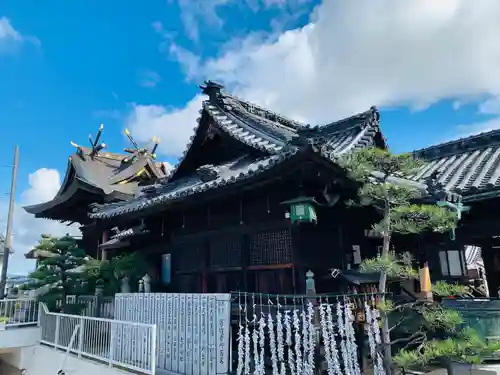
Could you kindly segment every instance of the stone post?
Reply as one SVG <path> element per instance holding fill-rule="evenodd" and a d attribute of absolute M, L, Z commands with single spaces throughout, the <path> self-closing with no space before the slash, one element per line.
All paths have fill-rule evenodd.
<path fill-rule="evenodd" d="M 144 292 L 146 293 L 150 293 L 151 291 L 151 280 L 152 280 L 148 273 L 146 273 L 143 277 L 142 279 L 144 288 Z"/>

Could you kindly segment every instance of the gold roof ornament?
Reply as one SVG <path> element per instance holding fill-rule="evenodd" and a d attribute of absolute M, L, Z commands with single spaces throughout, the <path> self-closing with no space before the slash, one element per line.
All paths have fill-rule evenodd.
<path fill-rule="evenodd" d="M 105 125 L 101 124 L 97 133 L 95 141 L 92 140 L 92 136 L 90 134 L 89 136 L 89 140 L 92 146 L 92 148 L 91 157 L 96 156 L 100 151 L 106 147 L 107 146 L 103 143 L 99 143 L 104 127 L 104 126 Z"/>
<path fill-rule="evenodd" d="M 103 143 L 99 143 L 101 137 L 103 132 L 104 126 L 105 125 L 101 124 L 98 131 L 94 142 L 91 134 L 89 135 L 89 139 L 91 146 L 91 151 L 89 155 L 92 158 L 98 155 L 100 151 L 106 147 L 107 146 Z M 70 144 L 77 149 L 77 153 L 82 159 L 86 159 L 85 158 L 83 150 L 83 147 L 79 145 L 72 141 L 70 141 Z"/>
<path fill-rule="evenodd" d="M 149 155 L 152 159 L 156 159 L 156 151 L 160 142 L 159 138 L 155 136 L 152 137 L 153 146 L 150 152 L 148 147 L 140 147 L 131 134 L 128 128 L 123 131 L 132 144 L 133 148 L 125 148 L 124 151 L 132 155 L 131 157 L 125 157 L 121 162 L 126 163 L 132 162 L 137 156 L 144 155 Z"/>
<path fill-rule="evenodd" d="M 153 159 L 156 159 L 156 151 L 161 141 L 157 136 L 153 136 L 152 142 L 153 140 L 154 145 L 152 149 L 150 154 Z"/>

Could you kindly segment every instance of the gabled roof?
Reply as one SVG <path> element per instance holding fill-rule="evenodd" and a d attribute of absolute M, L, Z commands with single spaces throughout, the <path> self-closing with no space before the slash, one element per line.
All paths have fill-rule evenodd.
<path fill-rule="evenodd" d="M 196 174 L 163 184 L 159 183 L 142 189 L 141 193 L 134 199 L 128 202 L 119 202 L 102 205 L 94 205 L 90 217 L 96 219 L 101 219 L 114 217 L 125 213 L 142 211 L 154 206 L 165 204 L 173 203 L 192 195 L 205 192 L 226 186 L 235 183 L 244 181 L 261 174 L 279 163 L 283 162 L 296 154 L 298 150 L 294 149 L 277 155 L 267 156 L 256 160 L 248 156 L 234 160 L 218 166 L 206 166 L 198 170 Z"/>
<path fill-rule="evenodd" d="M 465 201 L 482 199 L 493 196 L 500 195 L 500 129 L 483 133 L 414 151 L 415 156 L 428 162 L 413 178 L 421 181 L 433 179 L 445 189 L 462 195 Z"/>
<path fill-rule="evenodd" d="M 234 138 L 260 152 L 258 158 L 248 153 L 216 166 L 212 165 L 201 166 L 190 174 L 176 177 L 174 171 L 170 178 L 142 189 L 135 199 L 125 202 L 92 205 L 92 212 L 88 215 L 94 219 L 107 219 L 136 212 L 154 210 L 176 203 L 196 194 L 223 192 L 225 187 L 248 186 L 254 182 L 275 177 L 284 171 L 289 170 L 293 163 L 300 163 L 307 159 L 337 167 L 335 160 L 345 153 L 360 148 L 373 146 L 385 148 L 386 144 L 379 128 L 379 114 L 374 106 L 367 111 L 327 125 L 314 127 L 289 120 L 272 112 L 221 92 L 221 86 L 209 81 L 203 89 L 210 99 L 203 103 L 202 116 L 211 116 L 216 126 Z M 408 184 L 419 189 L 425 194 L 429 194 L 430 190 L 427 184 L 395 177 L 396 183 Z M 201 121 L 194 137 L 185 154 L 196 151 L 197 143 L 195 139 L 199 136 L 204 121 Z M 459 198 L 453 195 L 446 198 L 454 201 Z M 177 168 L 184 162 L 182 158 Z"/>
<path fill-rule="evenodd" d="M 200 168 L 191 176 L 181 178 L 175 181 L 164 183 L 160 183 L 143 188 L 138 196 L 131 201 L 92 205 L 92 212 L 88 215 L 94 219 L 108 219 L 119 216 L 145 211 L 157 210 L 199 194 L 201 199 L 202 194 L 215 192 L 221 195 L 225 192 L 224 188 L 236 188 L 248 186 L 253 182 L 266 181 L 279 176 L 284 172 L 292 170 L 293 165 L 297 165 L 306 160 L 313 160 L 319 163 L 325 163 L 334 167 L 338 167 L 335 160 L 338 156 L 331 148 L 311 144 L 298 148 L 294 148 L 276 155 L 262 157 L 256 160 L 248 155 L 218 166 L 207 165 Z M 419 190 L 423 196 L 434 196 L 454 202 L 460 200 L 459 196 L 441 191 L 436 192 L 434 188 L 424 183 L 395 177 L 391 179 L 397 184 L 408 185 Z"/>
<path fill-rule="evenodd" d="M 170 173 L 170 180 L 175 180 L 178 172 L 183 166 L 189 155 L 197 151 L 200 144 L 206 137 L 210 129 L 208 122 L 219 130 L 241 143 L 259 152 L 264 156 L 276 155 L 293 149 L 308 139 L 320 140 L 336 153 L 342 153 L 354 148 L 370 146 L 386 147 L 385 141 L 381 135 L 378 126 L 379 115 L 375 107 L 367 111 L 324 126 L 312 126 L 295 121 L 264 108 L 223 92 L 223 86 L 208 80 L 202 88 L 208 99 L 203 102 L 197 126 L 179 162 Z"/>
<path fill-rule="evenodd" d="M 163 164 L 157 163 L 148 152 L 136 152 L 133 156 L 102 151 L 104 145 L 100 146 L 86 147 L 73 144 L 78 149 L 69 158 L 68 164 L 63 182 L 55 197 L 50 201 L 39 204 L 23 207 L 27 212 L 39 217 L 61 219 L 61 215 L 54 212 L 60 207 L 64 209 L 66 203 L 73 199 L 79 199 L 78 194 L 84 192 L 92 194 L 94 198 L 101 197 L 103 201 L 124 200 L 132 198 L 139 185 L 140 177 L 144 175 L 150 180 L 154 181 L 166 177 L 166 172 Z"/>

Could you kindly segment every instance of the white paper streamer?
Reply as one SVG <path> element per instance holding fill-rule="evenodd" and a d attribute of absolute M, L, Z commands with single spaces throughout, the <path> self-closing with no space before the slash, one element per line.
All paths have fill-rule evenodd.
<path fill-rule="evenodd" d="M 278 309 L 276 317 L 277 323 L 277 355 L 280 368 L 279 369 L 279 375 L 286 375 L 286 370 L 284 350 L 284 332 L 283 321 L 283 317 L 278 305 Z"/>
<path fill-rule="evenodd" d="M 302 360 L 301 335 L 300 326 L 299 313 L 297 309 L 294 309 L 293 314 L 293 322 L 295 345 L 295 363 L 296 371 L 297 375 L 303 375 L 303 364 Z"/>
<path fill-rule="evenodd" d="M 354 375 L 351 370 L 352 366 L 350 364 L 351 359 L 350 358 L 348 351 L 345 334 L 345 328 L 343 316 L 344 311 L 343 310 L 342 304 L 338 301 L 336 308 L 337 320 L 337 324 L 339 335 L 341 339 L 340 348 L 343 362 L 344 370 L 345 375 Z"/>

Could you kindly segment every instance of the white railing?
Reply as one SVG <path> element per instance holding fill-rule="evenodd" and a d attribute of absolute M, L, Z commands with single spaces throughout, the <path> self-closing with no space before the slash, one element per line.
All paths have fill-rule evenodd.
<path fill-rule="evenodd" d="M 79 315 L 107 318 L 112 319 L 114 316 L 114 297 L 101 297 L 89 295 L 78 296 L 71 295 L 66 296 L 66 303 L 71 304 L 77 304 L 84 305 Z M 58 305 L 60 307 L 60 301 Z"/>
<path fill-rule="evenodd" d="M 36 325 L 38 321 L 38 302 L 34 299 L 4 299 L 0 301 L 0 323 L 5 323 L 5 327 L 19 327 L 23 326 Z"/>
<path fill-rule="evenodd" d="M 83 358 L 93 359 L 104 362 L 110 366 L 114 366 L 139 372 L 146 374 L 155 375 L 156 365 L 156 325 L 106 319 L 49 312 L 44 304 L 41 304 L 40 313 L 41 343 L 75 354 Z"/>

